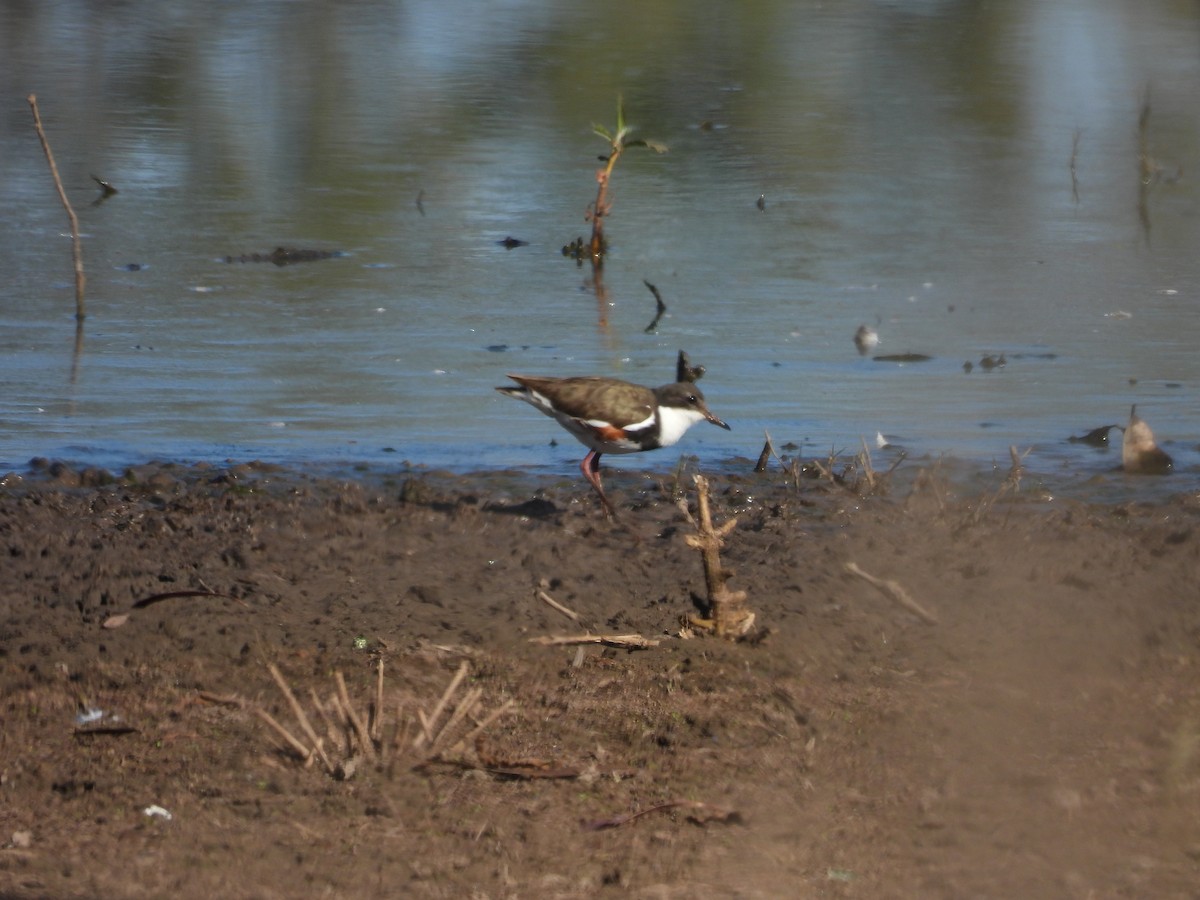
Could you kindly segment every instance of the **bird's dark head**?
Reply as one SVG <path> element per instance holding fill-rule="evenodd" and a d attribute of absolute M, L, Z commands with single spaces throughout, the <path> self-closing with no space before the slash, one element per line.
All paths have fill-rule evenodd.
<path fill-rule="evenodd" d="M 731 430 L 730 426 L 710 411 L 701 391 L 692 382 L 678 382 L 655 390 L 659 406 L 685 415 L 690 421 L 705 420 L 726 430 Z"/>

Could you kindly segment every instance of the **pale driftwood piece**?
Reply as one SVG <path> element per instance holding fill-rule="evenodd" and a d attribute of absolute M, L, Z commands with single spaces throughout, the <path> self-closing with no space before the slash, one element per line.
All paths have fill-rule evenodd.
<path fill-rule="evenodd" d="M 578 622 L 580 618 L 579 614 L 558 602 L 551 597 L 544 590 L 538 590 L 536 594 L 537 598 L 541 600 L 554 609 L 563 614 L 572 620 Z"/>
<path fill-rule="evenodd" d="M 938 618 L 922 606 L 896 581 L 881 579 L 866 572 L 853 562 L 847 562 L 844 567 L 846 571 L 866 581 L 890 599 L 928 624 L 938 624 Z"/>
<path fill-rule="evenodd" d="M 263 709 L 255 706 L 252 711 L 279 736 L 306 764 L 310 763 L 313 757 L 314 750 L 307 747 L 284 726 Z M 330 769 L 331 775 L 334 770 Z"/>
<path fill-rule="evenodd" d="M 313 744 L 313 748 L 330 774 L 334 774 L 334 767 L 323 749 L 310 721 L 277 667 L 273 664 L 268 664 L 268 670 L 287 700 L 305 735 Z"/>
<path fill-rule="evenodd" d="M 427 717 L 418 709 L 418 714 L 421 720 L 423 730 L 413 742 L 413 747 L 418 748 L 426 743 L 433 743 L 433 726 L 441 716 L 453 695 L 469 672 L 469 663 L 464 659 L 436 706 L 432 714 Z"/>
<path fill-rule="evenodd" d="M 629 649 L 646 649 L 659 646 L 660 641 L 635 634 L 619 635 L 605 635 L 583 634 L 584 635 L 552 636 L 543 636 L 530 638 L 528 642 L 546 646 L 555 646 L 585 644 L 598 644 Z"/>
<path fill-rule="evenodd" d="M 351 724 L 362 748 L 364 754 L 370 759 L 375 759 L 375 748 L 369 732 L 351 703 L 342 673 L 336 670 L 334 676 L 340 700 L 347 717 Z"/>
<path fill-rule="evenodd" d="M 719 551 L 726 537 L 736 526 L 738 518 L 732 518 L 718 528 L 713 525 L 710 512 L 707 480 L 703 475 L 693 475 L 697 494 L 697 534 L 686 536 L 687 544 L 701 551 L 706 584 L 707 599 L 712 618 L 711 625 L 703 621 L 693 620 L 693 624 L 699 627 L 709 627 L 719 637 L 738 637 L 744 635 L 753 625 L 756 616 L 746 608 L 746 591 L 731 591 L 726 584 L 734 573 L 721 565 Z"/>

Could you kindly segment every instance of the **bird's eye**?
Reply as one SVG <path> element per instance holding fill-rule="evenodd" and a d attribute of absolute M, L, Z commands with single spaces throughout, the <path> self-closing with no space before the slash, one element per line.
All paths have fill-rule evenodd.
<path fill-rule="evenodd" d="M 694 404 L 698 403 L 698 398 L 694 395 L 689 395 L 688 400 L 689 403 Z"/>

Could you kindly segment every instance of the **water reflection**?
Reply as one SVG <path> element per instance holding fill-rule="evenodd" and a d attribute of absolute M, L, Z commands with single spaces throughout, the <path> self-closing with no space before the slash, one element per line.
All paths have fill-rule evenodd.
<path fill-rule="evenodd" d="M 37 454 L 109 457 L 220 455 L 387 460 L 383 447 L 434 465 L 572 464 L 569 451 L 545 449 L 552 434 L 511 416 L 490 388 L 504 371 L 610 375 L 663 384 L 681 347 L 707 366 L 706 393 L 737 430 L 688 438 L 706 460 L 755 455 L 762 430 L 819 454 L 883 431 L 920 453 L 1006 461 L 1010 444 L 1034 448 L 1028 467 L 1110 467 L 1065 440 L 1138 406 L 1185 473 L 1196 468 L 1197 229 L 1196 198 L 1198 27 L 1193 5 L 1072 2 L 631 3 L 255 4 L 216 7 L 179 2 L 103 5 L 53 0 L 0 5 L 0 81 L 15 87 L 0 114 L 0 234 L 8 251 L 0 260 L 0 469 Z M 670 144 L 670 155 L 628 154 L 614 176 L 604 272 L 563 259 L 560 248 L 585 232 L 599 149 L 591 123 L 607 121 L 620 94 L 638 134 Z M 34 89 L 83 228 L 90 289 L 86 358 L 70 356 L 69 249 L 20 96 Z M 345 253 L 304 266 L 234 265 L 223 261 L 284 246 Z M 864 322 L 878 328 L 879 349 L 860 358 L 850 338 Z M 660 289 L 668 307 L 652 330 L 647 281 Z M 875 354 L 931 356 L 919 365 L 876 363 Z M 98 206 L 92 175 L 121 189 Z M 985 375 L 977 362 L 1003 353 L 1009 364 Z M 511 252 L 498 242 L 511 235 L 529 243 Z"/>

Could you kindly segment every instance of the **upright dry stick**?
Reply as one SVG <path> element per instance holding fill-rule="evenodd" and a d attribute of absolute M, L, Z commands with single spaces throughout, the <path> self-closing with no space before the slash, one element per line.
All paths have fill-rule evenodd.
<path fill-rule="evenodd" d="M 706 584 L 706 592 L 712 618 L 712 629 L 717 636 L 735 638 L 745 634 L 753 625 L 755 616 L 746 606 L 747 595 L 745 591 L 731 591 L 726 584 L 733 573 L 721 564 L 719 552 L 725 537 L 737 526 L 736 516 L 718 528 L 713 525 L 710 511 L 707 480 L 703 475 L 693 475 L 697 494 L 697 534 L 686 536 L 687 544 L 701 551 Z"/>
<path fill-rule="evenodd" d="M 59 198 L 67 213 L 71 229 L 76 296 L 76 319 L 82 321 L 86 315 L 84 298 L 85 278 L 82 256 L 82 248 L 79 231 L 78 219 L 67 197 L 50 147 L 42 126 L 36 95 L 31 93 L 27 99 L 32 111 L 35 129 L 46 157 Z"/>

